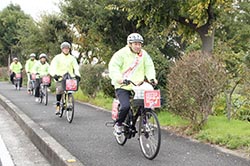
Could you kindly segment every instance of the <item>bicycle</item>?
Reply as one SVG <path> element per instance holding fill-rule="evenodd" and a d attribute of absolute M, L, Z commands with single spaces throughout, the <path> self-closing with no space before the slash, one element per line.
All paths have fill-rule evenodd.
<path fill-rule="evenodd" d="M 64 92 L 61 99 L 60 104 L 60 109 L 58 117 L 59 115 L 60 119 L 63 115 L 64 111 L 66 111 L 67 122 L 72 123 L 74 116 L 74 98 L 73 93 L 78 90 L 78 83 L 76 79 L 71 77 L 69 74 L 70 73 L 66 73 L 63 78 L 64 84 L 66 84 L 62 86 L 64 86 Z"/>
<path fill-rule="evenodd" d="M 50 76 L 44 76 L 43 75 L 42 80 L 40 84 L 39 92 L 40 96 L 39 94 L 40 98 L 40 103 L 44 103 L 45 105 L 45 107 L 48 103 L 48 87 L 50 83 Z"/>
<path fill-rule="evenodd" d="M 160 149 L 161 141 L 161 133 L 159 121 L 157 115 L 154 111 L 154 107 L 160 107 L 160 91 L 152 89 L 148 91 L 144 90 L 141 91 L 134 89 L 134 92 L 131 97 L 131 107 L 128 113 L 122 126 L 122 131 L 121 135 L 115 135 L 116 140 L 119 145 L 123 146 L 127 141 L 129 139 L 133 138 L 137 133 L 140 144 L 140 148 L 143 154 L 147 159 L 152 160 L 158 155 Z M 157 92 L 157 97 L 158 99 L 153 102 L 149 102 L 150 99 L 146 99 L 146 92 L 153 93 Z M 112 124 L 113 127 L 116 121 L 115 118 L 113 122 L 107 122 L 106 125 Z M 137 87 L 137 85 L 131 81 L 126 80 L 129 85 L 130 83 Z M 112 112 L 112 117 L 115 117 L 113 113 Z M 119 103 L 117 109 L 119 111 Z M 142 83 L 145 84 L 151 85 L 148 83 Z M 152 97 L 152 94 L 147 95 Z"/>

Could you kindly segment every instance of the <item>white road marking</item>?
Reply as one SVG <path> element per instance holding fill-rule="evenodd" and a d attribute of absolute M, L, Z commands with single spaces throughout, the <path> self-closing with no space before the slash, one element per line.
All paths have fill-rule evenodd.
<path fill-rule="evenodd" d="M 0 137 L 0 158 L 2 165 L 3 166 L 14 166 L 13 162 L 9 153 L 2 139 L 1 134 Z"/>

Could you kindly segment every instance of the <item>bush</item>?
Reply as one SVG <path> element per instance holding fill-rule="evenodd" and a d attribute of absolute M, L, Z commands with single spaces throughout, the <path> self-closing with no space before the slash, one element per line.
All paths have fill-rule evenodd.
<path fill-rule="evenodd" d="M 83 65 L 80 70 L 81 76 L 80 87 L 83 92 L 84 93 L 90 97 L 94 99 L 97 93 L 100 89 L 100 83 L 102 79 L 103 79 L 102 74 L 103 73 L 105 68 L 104 65 L 100 64 L 95 65 L 87 64 L 88 65 Z"/>
<path fill-rule="evenodd" d="M 0 79 L 4 81 L 5 81 L 9 80 L 8 69 L 7 67 L 0 67 Z"/>
<path fill-rule="evenodd" d="M 224 68 L 220 62 L 213 56 L 204 55 L 202 52 L 193 52 L 189 54 L 184 56 L 182 60 L 177 61 L 173 66 L 170 66 L 170 73 L 168 76 L 168 84 L 169 88 L 168 93 L 168 98 L 169 110 L 174 112 L 184 118 L 190 120 L 193 129 L 199 130 L 205 123 L 208 117 L 212 112 L 212 103 L 215 96 L 220 93 L 225 84 L 226 80 L 226 76 Z"/>
<path fill-rule="evenodd" d="M 102 90 L 105 96 L 113 98 L 115 98 L 115 91 L 114 87 L 111 83 L 111 79 L 108 77 L 103 77 L 105 78 L 101 79 L 100 83 L 100 87 Z"/>

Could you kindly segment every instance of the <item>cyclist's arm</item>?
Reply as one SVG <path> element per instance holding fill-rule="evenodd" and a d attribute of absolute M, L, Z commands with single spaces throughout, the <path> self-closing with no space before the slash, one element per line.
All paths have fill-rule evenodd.
<path fill-rule="evenodd" d="M 108 68 L 109 72 L 109 76 L 113 82 L 121 84 L 123 80 L 122 73 L 121 74 L 121 69 L 120 69 L 122 65 L 123 62 L 121 61 L 123 61 L 121 57 L 117 54 L 114 54 L 109 63 Z"/>
<path fill-rule="evenodd" d="M 156 83 L 157 82 L 156 77 L 155 69 L 154 64 L 150 56 L 146 53 L 145 54 L 144 59 L 144 63 L 145 75 L 149 81 L 153 79 L 153 81 L 154 79 Z"/>
<path fill-rule="evenodd" d="M 57 59 L 58 59 L 56 55 L 52 60 L 48 70 L 50 75 L 53 77 L 56 75 L 57 71 L 56 67 L 57 63 Z"/>
<path fill-rule="evenodd" d="M 79 66 L 77 62 L 76 58 L 73 57 L 73 64 L 74 74 L 79 77 L 81 77 L 79 70 Z"/>

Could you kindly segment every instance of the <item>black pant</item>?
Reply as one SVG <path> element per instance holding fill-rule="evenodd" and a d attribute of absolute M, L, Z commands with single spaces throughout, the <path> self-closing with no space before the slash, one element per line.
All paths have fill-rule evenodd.
<path fill-rule="evenodd" d="M 16 74 L 14 73 L 16 72 L 12 72 L 10 75 L 10 80 L 12 83 L 13 85 L 14 83 L 14 78 Z M 20 79 L 20 87 L 22 87 L 22 76 Z"/>
<path fill-rule="evenodd" d="M 125 119 L 127 114 L 128 114 L 130 107 L 130 101 L 131 91 L 126 90 L 122 89 L 117 89 L 115 90 L 116 96 L 117 96 L 120 103 L 120 105 L 118 117 L 117 122 L 120 123 L 124 122 Z"/>
<path fill-rule="evenodd" d="M 36 79 L 35 84 L 35 97 L 39 97 L 40 95 L 40 89 L 41 79 L 37 78 L 39 79 Z"/>

